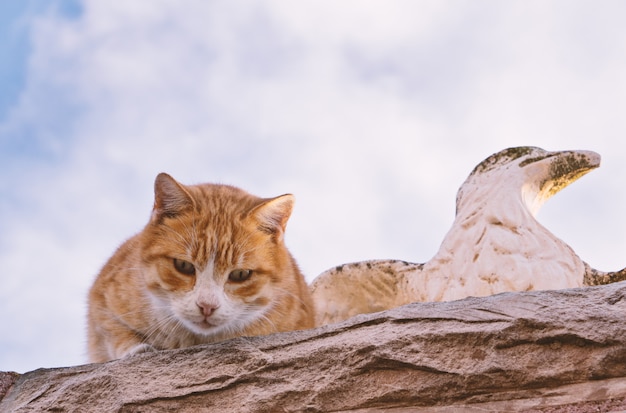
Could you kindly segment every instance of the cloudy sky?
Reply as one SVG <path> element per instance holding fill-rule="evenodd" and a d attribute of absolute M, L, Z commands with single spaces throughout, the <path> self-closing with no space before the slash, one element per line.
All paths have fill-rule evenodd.
<path fill-rule="evenodd" d="M 123 240 L 141 229 L 150 215 L 154 177 L 163 170 L 184 183 L 218 182 L 232 184 L 264 197 L 293 192 L 298 200 L 287 230 L 287 243 L 309 280 L 336 264 L 376 258 L 395 258 L 422 263 L 433 256 L 453 220 L 456 190 L 476 164 L 489 155 L 510 146 L 532 145 L 550 149 L 588 149 L 601 153 L 603 165 L 547 202 L 537 218 L 595 268 L 612 271 L 626 266 L 626 75 L 626 3 L 619 1 L 478 0 L 466 1 L 211 1 L 197 0 L 128 2 L 23 0 L 0 4 L 0 370 L 28 371 L 37 368 L 85 363 L 85 315 L 87 290 L 101 266 Z"/>

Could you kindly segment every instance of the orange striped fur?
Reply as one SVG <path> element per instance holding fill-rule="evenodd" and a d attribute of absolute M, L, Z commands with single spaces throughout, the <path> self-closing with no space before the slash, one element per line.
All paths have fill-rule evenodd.
<path fill-rule="evenodd" d="M 151 219 L 143 231 L 126 241 L 105 264 L 90 290 L 88 302 L 88 353 L 91 362 L 102 362 L 153 349 L 170 349 L 223 340 L 239 336 L 253 336 L 314 327 L 313 303 L 305 280 L 284 244 L 284 230 L 295 200 L 291 194 L 269 199 L 262 199 L 231 186 L 207 184 L 188 186 L 182 185 L 166 174 L 160 174 L 155 180 L 155 204 Z"/>

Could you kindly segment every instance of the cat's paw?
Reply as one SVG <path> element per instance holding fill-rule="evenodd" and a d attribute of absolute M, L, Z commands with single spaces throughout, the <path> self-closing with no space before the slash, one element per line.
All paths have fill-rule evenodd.
<path fill-rule="evenodd" d="M 143 343 L 135 346 L 129 349 L 122 357 L 123 358 L 127 358 L 132 356 L 138 354 L 157 351 L 158 350 L 154 347 L 148 344 Z"/>

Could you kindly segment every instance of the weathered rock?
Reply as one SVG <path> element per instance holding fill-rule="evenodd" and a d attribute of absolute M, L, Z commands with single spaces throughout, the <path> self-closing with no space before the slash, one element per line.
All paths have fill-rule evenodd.
<path fill-rule="evenodd" d="M 41 369 L 21 375 L 0 404 L 0 411 L 22 412 L 41 411 L 149 412 L 246 411 L 304 411 L 311 412 L 350 411 L 369 412 L 386 409 L 391 412 L 425 411 L 436 412 L 470 411 L 599 411 L 594 409 L 618 410 L 626 407 L 626 282 L 609 285 L 569 290 L 502 294 L 484 298 L 470 298 L 454 302 L 417 303 L 379 313 L 358 316 L 342 323 L 305 331 L 250 338 L 241 338 L 211 345 L 144 354 L 112 362 L 57 369 Z"/>
<path fill-rule="evenodd" d="M 14 372 L 0 372 L 0 400 L 2 400 L 8 391 L 12 386 L 19 376 L 19 374 Z"/>

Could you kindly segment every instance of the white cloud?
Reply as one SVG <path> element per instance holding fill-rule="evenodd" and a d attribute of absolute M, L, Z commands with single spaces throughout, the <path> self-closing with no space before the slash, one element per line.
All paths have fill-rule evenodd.
<path fill-rule="evenodd" d="M 431 258 L 453 219 L 456 190 L 474 166 L 489 154 L 509 146 L 534 145 L 550 149 L 593 149 L 603 154 L 603 166 L 548 202 L 539 218 L 594 266 L 608 271 L 626 265 L 621 256 L 626 244 L 622 187 L 626 177 L 623 115 L 626 103 L 624 43 L 626 31 L 618 17 L 622 2 L 599 9 L 590 2 L 549 2 L 279 2 L 188 2 L 86 2 L 83 16 L 72 20 L 47 15 L 37 23 L 27 85 L 20 104 L 0 131 L 37 140 L 45 159 L 36 163 L 23 154 L 1 167 L 12 179 L 1 187 L 10 197 L 0 223 L 4 231 L 0 245 L 0 257 L 9 275 L 0 279 L 2 321 L 0 328 L 0 369 L 25 369 L 83 362 L 83 329 L 86 292 L 95 274 L 117 245 L 144 225 L 150 213 L 153 177 L 162 170 L 187 183 L 210 181 L 232 183 L 264 197 L 292 191 L 298 202 L 288 230 L 287 241 L 309 279 L 333 265 L 369 258 L 397 258 L 419 262 Z M 46 342 L 37 359 L 32 356 L 39 343 Z"/>

